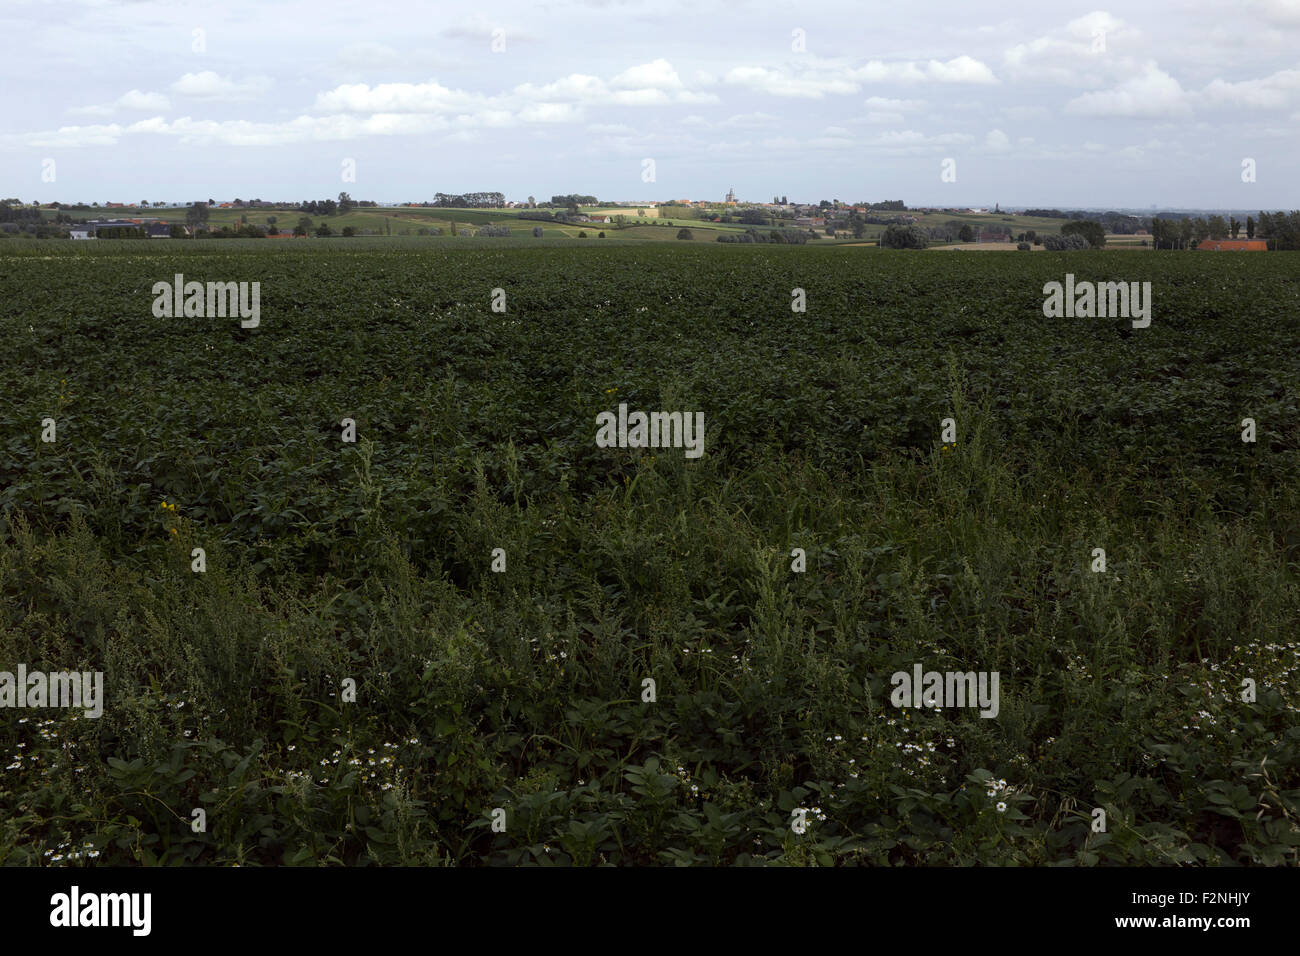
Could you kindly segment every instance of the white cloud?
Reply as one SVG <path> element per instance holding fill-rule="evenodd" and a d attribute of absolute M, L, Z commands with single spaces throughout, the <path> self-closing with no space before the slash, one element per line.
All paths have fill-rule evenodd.
<path fill-rule="evenodd" d="M 855 67 L 823 61 L 814 61 L 812 66 L 796 70 L 788 70 L 757 66 L 734 67 L 725 74 L 725 82 L 775 96 L 798 98 L 820 99 L 829 94 L 848 94 L 860 91 L 863 83 L 889 83 L 908 84 L 925 82 L 979 84 L 994 84 L 999 81 L 984 63 L 964 55 L 945 61 L 903 61 L 889 62 L 871 60 Z M 871 100 L 900 103 L 905 101 L 889 101 L 873 96 Z M 898 108 L 883 111 L 896 114 Z"/>
<path fill-rule="evenodd" d="M 161 93 L 153 92 L 144 92 L 134 89 L 124 94 L 117 101 L 117 105 L 120 109 L 139 111 L 165 111 L 170 109 L 170 102 L 167 96 Z"/>
<path fill-rule="evenodd" d="M 1117 79 L 1137 66 L 1130 58 L 1116 55 L 1116 45 L 1124 46 L 1124 42 L 1136 39 L 1138 32 L 1123 21 L 1104 11 L 1094 11 L 1042 36 L 1011 47 L 1004 52 L 1004 65 L 1015 77 L 1080 86 L 1095 84 L 1099 73 Z"/>
<path fill-rule="evenodd" d="M 170 101 L 166 95 L 154 92 L 143 92 L 137 89 L 132 89 L 110 104 L 97 105 L 75 108 L 68 111 L 74 114 L 97 116 L 109 116 L 121 110 L 144 112 L 166 111 L 170 109 Z"/>
<path fill-rule="evenodd" d="M 717 102 L 715 95 L 694 92 L 681 88 L 680 79 L 667 61 L 658 60 L 623 71 L 610 84 L 598 76 L 574 73 L 545 84 L 522 83 L 507 92 L 488 94 L 449 88 L 434 80 L 424 83 L 344 84 L 316 95 L 317 110 L 361 113 L 378 111 L 428 113 L 475 111 L 491 108 L 521 110 L 543 122 L 554 122 L 553 116 L 580 119 L 581 107 L 595 105 L 637 106 Z M 558 104 L 569 104 L 574 109 L 558 110 Z"/>
<path fill-rule="evenodd" d="M 925 101 L 919 100 L 912 100 L 894 99 L 877 96 L 872 96 L 865 99 L 863 104 L 871 110 L 881 110 L 895 112 L 918 110 L 925 106 Z"/>
<path fill-rule="evenodd" d="M 1001 129 L 993 129 L 985 136 L 984 149 L 989 152 L 1004 152 L 1010 150 L 1010 141 L 1007 135 Z"/>
<path fill-rule="evenodd" d="M 834 76 L 794 76 L 780 70 L 761 67 L 736 67 L 727 72 L 724 79 L 727 83 L 738 85 L 774 96 L 819 99 L 828 93 L 845 94 L 856 92 L 860 87 L 853 80 Z"/>
<path fill-rule="evenodd" d="M 667 60 L 660 58 L 651 62 L 632 67 L 615 76 L 611 81 L 611 86 L 618 88 L 637 88 L 674 89 L 681 88 L 683 85 L 676 71 Z"/>
<path fill-rule="evenodd" d="M 233 101 L 249 99 L 266 92 L 271 87 L 271 81 L 265 77 L 251 77 L 243 81 L 236 81 L 211 71 L 205 71 L 197 73 L 187 73 L 170 86 L 173 94 L 199 99 Z"/>
<path fill-rule="evenodd" d="M 872 60 L 848 72 L 853 79 L 865 82 L 890 82 L 906 84 L 924 82 L 981 84 L 995 84 L 999 81 L 986 64 L 969 56 L 964 55 L 945 61 L 932 59 L 924 63 L 912 61 L 885 62 L 878 60 Z"/>
<path fill-rule="evenodd" d="M 1161 118 L 1185 116 L 1190 113 L 1189 97 L 1177 80 L 1152 63 L 1146 65 L 1143 71 L 1109 90 L 1087 93 L 1070 100 L 1066 106 L 1066 112 L 1093 117 Z"/>
<path fill-rule="evenodd" d="M 1209 84 L 1201 94 L 1206 105 L 1254 109 L 1282 109 L 1290 105 L 1293 95 L 1300 90 L 1300 70 L 1282 70 L 1263 78 L 1238 82 L 1228 82 L 1217 78 Z"/>
<path fill-rule="evenodd" d="M 538 103 L 524 108 L 519 114 L 520 118 L 526 122 L 537 123 L 552 123 L 575 122 L 582 119 L 582 112 L 580 108 L 568 103 Z"/>

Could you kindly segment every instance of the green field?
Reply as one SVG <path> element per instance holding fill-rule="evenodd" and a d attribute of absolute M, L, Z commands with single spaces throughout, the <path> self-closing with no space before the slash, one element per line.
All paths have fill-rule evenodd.
<path fill-rule="evenodd" d="M 0 332 L 7 344 L 0 421 L 0 669 L 103 671 L 106 702 L 98 720 L 65 710 L 0 711 L 0 864 L 830 864 L 1297 865 L 1300 842 L 1300 642 L 1300 288 L 1295 254 L 1073 253 L 930 255 L 860 248 L 511 240 L 0 243 Z M 1044 318 L 1043 283 L 1075 278 L 1152 282 L 1153 320 Z M 596 416 L 622 403 L 634 410 L 703 412 L 704 451 L 597 447 Z M 891 674 L 923 669 L 1000 673 L 999 713 L 892 706 Z M 152 285 L 180 273 L 188 280 L 260 282 L 261 319 L 154 317 Z M 806 291 L 807 312 L 790 311 L 794 288 Z M 1258 441 L 1241 441 L 1245 417 L 1257 421 Z"/>

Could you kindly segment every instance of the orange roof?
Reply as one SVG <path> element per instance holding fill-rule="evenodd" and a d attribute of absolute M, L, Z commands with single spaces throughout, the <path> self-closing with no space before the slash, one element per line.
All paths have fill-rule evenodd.
<path fill-rule="evenodd" d="M 1267 251 L 1267 245 L 1266 240 L 1256 239 L 1221 239 L 1217 240 L 1210 239 L 1199 242 L 1197 250 L 1223 251 Z"/>

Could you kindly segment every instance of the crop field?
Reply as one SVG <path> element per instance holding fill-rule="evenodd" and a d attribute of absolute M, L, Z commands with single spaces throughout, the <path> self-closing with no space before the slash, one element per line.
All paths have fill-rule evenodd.
<path fill-rule="evenodd" d="M 5 709 L 0 719 L 0 864 L 483 865 L 1296 865 L 1300 860 L 1300 259 L 1293 254 L 1046 252 L 931 255 L 868 248 L 524 241 L 7 243 L 0 247 L 0 641 L 6 669 L 103 672 L 102 711 Z M 1044 316 L 1044 283 L 1077 280 L 1151 282 L 1152 322 Z M 154 283 L 260 282 L 260 318 L 156 316 Z M 896 702 L 893 676 L 915 670 L 999 674 L 997 711 Z M 703 415 L 701 447 L 604 447 L 597 417 L 620 409 Z"/>

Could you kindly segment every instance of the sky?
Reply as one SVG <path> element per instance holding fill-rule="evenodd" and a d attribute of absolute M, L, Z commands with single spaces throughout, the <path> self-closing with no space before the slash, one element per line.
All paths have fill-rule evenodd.
<path fill-rule="evenodd" d="M 1099 7 L 1060 0 L 978 0 L 889 2 L 824 0 L 550 0 L 456 3 L 403 0 L 0 0 L 0 33 L 9 38 L 0 65 L 0 194 L 33 202 L 325 198 L 341 193 L 378 202 L 430 200 L 436 192 L 501 191 L 512 201 L 576 192 L 610 200 L 721 199 L 731 187 L 742 201 L 903 200 L 912 205 L 1296 209 L 1300 148 L 1300 0 L 1150 0 Z"/>

